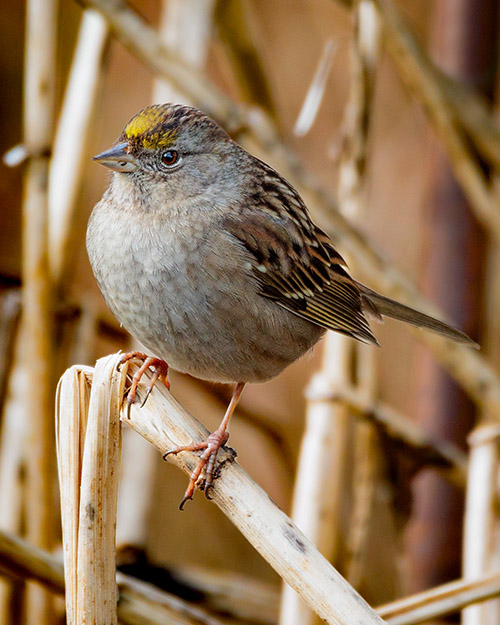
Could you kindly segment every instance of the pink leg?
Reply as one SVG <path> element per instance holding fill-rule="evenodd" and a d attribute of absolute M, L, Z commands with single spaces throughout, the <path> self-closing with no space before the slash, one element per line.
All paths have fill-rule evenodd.
<path fill-rule="evenodd" d="M 142 407 L 145 403 L 158 379 L 162 381 L 167 389 L 170 389 L 170 383 L 168 379 L 168 372 L 169 366 L 165 361 L 155 357 L 148 356 L 147 354 L 138 351 L 135 351 L 124 354 L 120 361 L 120 365 L 130 360 L 136 360 L 143 361 L 141 367 L 137 370 L 132 379 L 132 383 L 127 396 L 127 417 L 130 418 L 130 409 L 135 399 L 138 385 L 143 375 L 150 366 L 153 370 L 153 376 L 147 388 L 145 396 L 141 406 Z"/>
<path fill-rule="evenodd" d="M 194 492 L 202 471 L 205 467 L 205 482 L 204 486 L 205 494 L 209 499 L 209 490 L 212 485 L 215 463 L 218 451 L 225 444 L 229 437 L 227 430 L 228 423 L 235 409 L 245 385 L 245 383 L 238 383 L 235 388 L 229 405 L 219 427 L 214 432 L 209 435 L 205 441 L 175 448 L 166 452 L 163 456 L 164 460 L 170 455 L 174 455 L 183 451 L 199 451 L 204 450 L 197 465 L 193 471 L 190 477 L 189 483 L 179 507 L 181 511 L 185 503 L 193 498 Z"/>

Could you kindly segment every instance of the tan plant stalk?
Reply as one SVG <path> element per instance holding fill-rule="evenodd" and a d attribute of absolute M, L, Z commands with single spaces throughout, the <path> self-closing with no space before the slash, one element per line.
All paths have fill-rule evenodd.
<path fill-rule="evenodd" d="M 118 613 L 119 622 L 128 625 L 222 625 L 221 621 L 211 616 L 205 611 L 169 593 L 159 590 L 150 584 L 142 583 L 132 577 L 118 573 L 117 579 Z M 17 536 L 0 531 L 0 575 L 5 575 L 13 579 L 21 578 L 35 581 L 42 584 L 53 593 L 64 594 L 65 589 L 63 565 L 57 557 L 28 543 Z M 92 374 L 86 378 L 88 384 L 92 380 Z"/>
<path fill-rule="evenodd" d="M 366 172 L 369 150 L 370 127 L 380 43 L 380 22 L 372 0 L 358 0 L 353 4 L 354 39 L 351 47 L 350 86 L 349 97 L 344 115 L 342 147 L 339 168 L 339 208 L 342 214 L 358 222 L 366 212 L 364 201 L 366 193 Z M 377 483 L 380 479 L 378 438 L 372 422 L 355 422 L 353 434 L 352 497 L 351 514 L 347 535 L 348 550 L 347 575 L 350 582 L 356 587 L 360 583 L 364 562 L 364 554 L 374 507 Z M 375 404 L 377 397 L 377 373 L 375 353 L 364 345 L 356 345 L 356 389 L 368 404 Z M 357 258 L 349 258 L 355 269 Z"/>
<path fill-rule="evenodd" d="M 54 284 L 59 285 L 65 272 L 69 259 L 73 227 L 77 205 L 76 200 L 85 164 L 87 141 L 92 122 L 97 93 L 102 75 L 104 56 L 108 34 L 107 21 L 95 10 L 85 10 L 82 16 L 78 38 L 55 136 L 53 154 L 50 165 L 49 182 L 49 220 L 50 268 Z"/>
<path fill-rule="evenodd" d="M 288 518 L 250 478 L 235 461 L 230 451 L 220 453 L 219 463 L 220 473 L 211 492 L 213 500 L 243 534 L 287 583 L 293 587 L 316 613 L 327 622 L 334 625 L 362 622 L 367 625 L 381 622 L 367 604 L 345 581 Z M 121 418 L 162 453 L 176 446 L 199 440 L 207 436 L 207 430 L 178 404 L 171 394 L 163 388 L 156 387 L 144 406 L 133 405 L 129 420 L 125 415 Z M 186 452 L 172 457 L 172 462 L 189 474 L 199 459 L 196 454 Z M 143 396 L 144 387 L 141 382 L 139 395 Z M 145 376 L 145 382 L 151 378 L 148 371 Z M 108 362 L 117 357 L 110 356 Z"/>
<path fill-rule="evenodd" d="M 381 617 L 392 625 L 410 625 L 419 623 L 452 613 L 466 606 L 500 596 L 500 572 L 496 571 L 471 581 L 460 579 L 402 599 L 380 606 L 377 610 Z M 184 622 L 181 615 L 191 613 L 194 621 L 202 624 L 208 617 L 203 611 L 165 592 L 159 591 L 146 584 L 137 585 L 136 580 L 120 573 L 117 577 L 119 595 L 118 612 L 119 621 L 126 625 L 169 625 L 173 623 Z M 62 564 L 54 555 L 33 546 L 18 537 L 0 530 L 0 575 L 35 580 L 54 592 L 64 593 L 64 576 Z M 187 579 L 199 579 L 195 574 L 192 578 L 188 573 Z M 175 614 L 178 609 L 181 614 Z"/>
<path fill-rule="evenodd" d="M 116 609 L 116 575 L 115 552 L 116 503 L 118 486 L 121 434 L 119 415 L 126 379 L 116 371 L 120 354 L 111 358 L 98 360 L 94 371 L 92 390 L 88 398 L 88 383 L 85 376 L 86 369 L 71 368 L 62 379 L 58 388 L 57 423 L 57 436 L 66 585 L 67 618 L 69 625 L 82 625 L 87 622 L 96 625 L 111 625 L 117 622 Z"/>
<path fill-rule="evenodd" d="M 359 588 L 362 581 L 366 563 L 366 552 L 370 538 L 370 530 L 373 522 L 376 503 L 377 492 L 379 485 L 385 478 L 381 466 L 385 466 L 381 460 L 383 456 L 381 449 L 378 433 L 372 421 L 356 421 L 354 430 L 352 474 L 352 500 L 349 526 L 347 536 L 347 553 L 346 578 L 354 587 Z M 357 391 L 366 398 L 367 403 L 376 404 L 377 382 L 376 355 L 368 346 L 362 345 L 357 348 L 357 370 L 358 374 Z M 398 545 L 396 536 L 391 536 L 391 544 Z M 390 528 L 385 527 L 386 536 Z M 397 559 L 396 551 L 392 555 Z M 393 585 L 392 581 L 386 580 Z"/>
<path fill-rule="evenodd" d="M 296 136 L 303 136 L 307 134 L 313 125 L 320 107 L 324 94 L 326 85 L 331 69 L 333 61 L 338 45 L 332 38 L 325 42 L 320 60 L 315 73 L 313 77 L 294 127 L 294 132 Z"/>
<path fill-rule="evenodd" d="M 467 580 L 461 579 L 400 599 L 377 608 L 378 614 L 390 625 L 414 625 L 432 620 L 453 613 L 462 608 L 500 595 L 500 571 L 485 575 L 475 580 Z"/>
<path fill-rule="evenodd" d="M 465 579 L 473 580 L 491 571 L 491 561 L 494 548 L 494 536 L 496 520 L 496 508 L 498 493 L 499 450 L 500 426 L 496 424 L 488 424 L 477 427 L 468 437 L 470 450 L 464 524 L 463 551 L 463 575 Z M 462 625 L 484 625 L 497 622 L 498 614 L 492 613 L 492 606 L 484 605 L 470 607 L 462 612 Z"/>
<path fill-rule="evenodd" d="M 26 486 L 24 472 L 24 466 L 29 428 L 29 417 L 25 411 L 26 391 L 29 386 L 29 381 L 25 358 L 26 351 L 22 337 L 21 328 L 18 328 L 12 363 L 8 380 L 6 398 L 3 412 L 0 445 L 0 529 L 16 533 L 21 532 L 23 506 Z M 9 624 L 11 615 L 12 583 L 6 580 L 0 580 L 0 623 Z"/>
<path fill-rule="evenodd" d="M 24 410 L 29 419 L 26 461 L 27 485 L 25 502 L 27 535 L 35 545 L 49 549 L 53 543 L 54 474 L 52 388 L 52 296 L 48 265 L 48 208 L 47 185 L 49 155 L 53 132 L 55 63 L 57 14 L 55 0 L 28 0 L 26 19 L 23 118 L 23 140 L 29 155 L 24 177 L 22 237 L 22 338 L 25 351 L 26 380 L 28 384 L 24 391 Z M 27 621 L 42 625 L 51 621 L 49 596 L 42 588 L 30 586 L 27 596 Z"/>
<path fill-rule="evenodd" d="M 247 103 L 255 103 L 262 108 L 276 121 L 277 115 L 271 91 L 271 86 L 265 69 L 259 42 L 253 35 L 251 26 L 254 15 L 259 11 L 259 7 L 254 3 L 243 0 L 216 0 L 215 5 L 214 20 L 217 27 L 217 34 L 224 46 L 226 55 L 231 66 L 231 70 L 240 92 L 240 100 Z"/>
<path fill-rule="evenodd" d="M 62 539 L 66 594 L 66 614 L 68 625 L 77 624 L 78 564 L 78 545 L 81 475 L 90 396 L 90 384 L 84 372 L 93 373 L 92 367 L 69 368 L 58 386 L 56 400 L 56 440 L 63 535 Z"/>
<path fill-rule="evenodd" d="M 344 387 L 335 389 L 330 395 L 321 395 L 312 389 L 307 392 L 313 399 L 345 403 L 357 416 L 372 421 L 390 437 L 402 443 L 419 456 L 421 463 L 443 471 L 443 476 L 458 486 L 463 487 L 466 481 L 467 463 L 467 457 L 459 448 L 452 443 L 432 440 L 421 428 L 408 417 L 401 414 L 392 408 L 380 402 L 369 401 L 355 388 Z"/>
<path fill-rule="evenodd" d="M 340 541 L 340 522 L 343 498 L 345 494 L 345 484 L 344 477 L 348 459 L 349 413 L 344 405 L 321 400 L 308 399 L 306 407 L 306 419 L 295 480 L 291 518 L 325 557 L 335 559 Z M 352 340 L 330 331 L 324 339 L 322 367 L 314 376 L 310 384 L 311 393 L 308 397 L 327 395 L 335 389 L 351 382 L 351 370 L 353 351 Z M 291 586 L 283 585 L 279 622 L 283 625 L 306 625 L 317 620 L 314 611 L 304 603 Z"/>
<path fill-rule="evenodd" d="M 348 338 L 329 334 L 325 341 L 321 371 L 314 378 L 307 396 L 306 424 L 295 485 L 292 518 L 325 556 L 335 560 L 338 548 L 342 505 L 346 492 L 345 476 L 349 451 L 349 436 L 352 427 L 347 406 L 315 398 L 324 396 L 338 388 L 352 385 L 353 354 L 356 347 Z M 363 189 L 370 101 L 377 55 L 377 17 L 370 1 L 363 0 L 355 5 L 356 41 L 352 59 L 350 96 L 346 111 L 345 132 L 339 178 L 339 209 L 352 217 L 359 216 Z M 329 53 L 325 52 L 295 128 L 296 133 L 303 134 L 308 130 L 318 108 L 333 52 L 332 45 Z M 316 620 L 313 614 L 289 587 L 284 586 L 280 618 L 282 625 L 310 623 Z M 359 356 L 362 360 L 367 353 L 359 351 Z M 359 427 L 371 427 L 365 423 Z"/>
<path fill-rule="evenodd" d="M 398 39 L 402 36 L 407 41 L 407 51 L 412 57 L 411 64 L 424 81 L 427 77 L 434 81 L 442 99 L 447 100 L 446 105 L 451 108 L 456 121 L 474 144 L 478 152 L 493 168 L 497 169 L 500 161 L 500 126 L 485 98 L 478 92 L 448 76 L 435 66 L 425 51 L 413 37 L 408 28 L 400 18 L 396 29 L 393 20 L 385 21 L 384 26 L 384 34 L 390 45 L 388 50 L 391 55 L 396 53 Z M 351 0 L 335 0 L 349 8 L 352 4 Z"/>
<path fill-rule="evenodd" d="M 498 210 L 498 195 L 490 184 L 479 161 L 456 120 L 456 110 L 449 100 L 449 90 L 442 86 L 445 81 L 415 43 L 414 39 L 390 1 L 386 0 L 374 0 L 383 19 L 384 32 L 388 30 L 387 43 L 391 51 L 391 56 L 415 97 L 421 101 L 432 122 L 433 126 L 446 150 L 455 174 L 478 219 L 498 242 L 500 241 L 500 214 Z"/>
<path fill-rule="evenodd" d="M 187 64 L 194 71 L 202 73 L 208 52 L 212 28 L 214 4 L 214 0 L 163 0 L 163 6 L 159 31 L 158 33 L 163 44 Z M 170 81 L 157 77 L 154 85 L 153 102 L 186 102 L 184 91 L 180 90 Z"/>

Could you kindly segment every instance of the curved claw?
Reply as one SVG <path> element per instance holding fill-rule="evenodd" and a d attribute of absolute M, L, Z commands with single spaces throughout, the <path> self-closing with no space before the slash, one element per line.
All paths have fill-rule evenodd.
<path fill-rule="evenodd" d="M 152 385 L 148 386 L 146 391 L 145 396 L 140 406 L 141 408 L 145 405 L 148 398 L 151 392 L 153 387 L 151 386 Z"/>
<path fill-rule="evenodd" d="M 191 495 L 189 496 L 184 496 L 179 506 L 179 510 L 182 511 L 184 510 L 184 506 L 186 502 L 193 499 L 193 496 Z"/>
<path fill-rule="evenodd" d="M 162 459 L 165 461 L 166 461 L 168 456 L 172 454 L 176 453 L 176 448 L 169 450 L 162 455 Z"/>

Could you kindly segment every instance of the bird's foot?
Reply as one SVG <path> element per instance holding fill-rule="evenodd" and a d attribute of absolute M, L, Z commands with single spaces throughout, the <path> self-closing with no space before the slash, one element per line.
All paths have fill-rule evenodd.
<path fill-rule="evenodd" d="M 209 493 L 213 483 L 214 477 L 214 469 L 217 456 L 219 449 L 228 441 L 229 433 L 220 427 L 208 436 L 206 440 L 200 443 L 193 443 L 189 445 L 177 447 L 166 452 L 163 456 L 164 461 L 170 455 L 175 455 L 183 451 L 203 451 L 199 461 L 192 473 L 191 472 L 189 483 L 179 507 L 181 511 L 187 501 L 193 499 L 193 495 L 201 475 L 203 469 L 205 468 L 205 476 L 202 488 L 207 499 L 211 499 Z"/>
<path fill-rule="evenodd" d="M 143 375 L 148 368 L 153 369 L 153 376 L 146 390 L 145 396 L 141 404 L 141 408 L 145 404 L 158 379 L 160 379 L 168 390 L 170 389 L 170 383 L 168 379 L 168 372 L 169 366 L 165 361 L 156 357 L 153 357 L 139 351 L 133 351 L 123 355 L 119 363 L 119 367 L 126 362 L 132 360 L 137 360 L 143 363 L 133 376 L 131 386 L 128 392 L 126 401 L 127 405 L 127 418 L 130 418 L 130 412 L 131 406 L 134 402 L 136 395 L 138 385 Z"/>

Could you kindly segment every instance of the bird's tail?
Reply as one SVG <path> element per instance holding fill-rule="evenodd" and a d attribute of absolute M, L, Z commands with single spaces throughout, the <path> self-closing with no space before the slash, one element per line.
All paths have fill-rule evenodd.
<path fill-rule="evenodd" d="M 381 295 L 358 282 L 356 283 L 361 293 L 363 310 L 368 315 L 379 319 L 384 316 L 405 322 L 420 328 L 424 328 L 461 343 L 467 344 L 476 348 L 480 347 L 464 333 L 439 320 L 389 298 Z"/>

